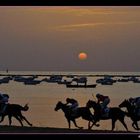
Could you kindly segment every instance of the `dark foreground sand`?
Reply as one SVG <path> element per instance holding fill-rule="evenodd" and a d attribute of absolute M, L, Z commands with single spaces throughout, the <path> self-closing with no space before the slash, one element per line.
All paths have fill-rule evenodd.
<path fill-rule="evenodd" d="M 66 139 L 75 140 L 79 140 L 84 139 L 88 140 L 88 139 L 92 138 L 92 140 L 105 139 L 109 140 L 110 139 L 122 139 L 122 138 L 126 140 L 129 139 L 136 139 L 140 140 L 140 132 L 136 132 L 128 131 L 130 132 L 123 131 L 119 131 L 101 130 L 95 130 L 79 129 L 75 129 L 59 128 L 41 127 L 29 127 L 23 126 L 25 127 L 17 126 L 12 126 L 2 125 L 4 126 L 0 126 L 0 137 L 3 139 L 9 139 L 9 138 L 14 140 L 16 139 L 20 140 L 21 139 L 27 140 L 25 139 L 41 139 L 45 137 L 45 139 L 59 140 L 63 139 L 68 140 Z"/>
<path fill-rule="evenodd" d="M 59 128 L 43 127 L 28 127 L 24 126 L 24 127 L 19 126 L 15 126 L 1 125 L 0 128 L 0 134 L 5 133 L 31 133 L 35 134 L 39 133 L 46 134 L 44 133 L 51 134 L 71 134 L 69 133 L 76 134 L 95 134 L 100 133 L 98 134 L 104 133 L 113 134 L 111 133 L 116 134 L 114 133 L 120 134 L 118 133 L 125 134 L 140 134 L 139 130 L 138 132 L 128 131 L 129 132 L 123 131 L 118 131 L 102 130 L 95 130 L 79 129 L 75 129 Z"/>

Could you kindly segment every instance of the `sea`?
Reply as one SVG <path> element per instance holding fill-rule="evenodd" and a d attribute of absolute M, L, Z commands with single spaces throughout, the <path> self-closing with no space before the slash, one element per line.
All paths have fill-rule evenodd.
<path fill-rule="evenodd" d="M 0 92 L 3 93 L 9 94 L 10 98 L 9 99 L 9 103 L 14 104 L 19 104 L 23 106 L 27 103 L 29 104 L 29 110 L 25 112 L 22 112 L 25 117 L 36 127 L 42 127 L 63 128 L 68 128 L 68 123 L 66 119 L 62 110 L 55 111 L 54 109 L 58 101 L 65 103 L 67 97 L 76 99 L 79 103 L 79 106 L 85 106 L 88 100 L 95 100 L 96 93 L 100 93 L 104 95 L 109 96 L 111 100 L 109 107 L 116 107 L 125 99 L 132 97 L 136 97 L 140 96 L 140 83 L 135 83 L 131 81 L 125 82 L 117 82 L 112 85 L 102 85 L 96 82 L 96 80 L 105 76 L 112 75 L 116 75 L 112 78 L 116 80 L 118 79 L 125 78 L 128 76 L 132 75 L 136 76 L 140 76 L 140 72 L 72 72 L 42 71 L 8 71 L 10 72 L 0 71 L 0 80 L 7 75 L 20 75 L 24 76 L 31 75 L 38 75 L 37 79 L 42 79 L 47 77 L 50 75 L 63 75 L 63 80 L 68 80 L 67 75 L 72 76 L 70 75 L 86 76 L 88 80 L 87 84 L 97 84 L 96 88 L 67 88 L 65 84 L 50 83 L 43 81 L 39 84 L 35 85 L 26 85 L 23 83 L 12 80 L 8 83 L 4 83 L 0 84 Z M 98 127 L 95 126 L 91 129 L 96 130 L 111 130 L 111 120 L 102 120 L 99 122 L 100 126 Z M 78 126 L 83 126 L 86 130 L 88 127 L 88 121 L 81 118 L 76 119 Z M 125 121 L 130 131 L 137 131 L 132 128 L 132 122 L 129 117 L 125 117 Z M 126 130 L 125 129 L 122 124 L 117 120 L 115 130 L 120 131 Z M 20 126 L 20 123 L 14 118 L 12 118 L 12 125 Z M 8 125 L 8 117 L 5 117 L 4 121 L 0 123 L 0 125 Z M 71 128 L 75 128 L 74 124 L 71 122 Z M 27 122 L 23 122 L 24 126 L 28 126 Z M 122 108 L 122 110 L 126 111 L 126 108 Z M 91 112 L 94 113 L 94 110 L 91 109 Z M 140 122 L 139 125 L 140 128 Z"/>

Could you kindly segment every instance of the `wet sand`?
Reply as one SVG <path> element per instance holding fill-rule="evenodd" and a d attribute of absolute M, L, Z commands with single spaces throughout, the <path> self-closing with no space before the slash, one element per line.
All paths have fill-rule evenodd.
<path fill-rule="evenodd" d="M 119 131 L 101 130 L 96 130 L 78 129 L 58 128 L 46 127 L 28 127 L 14 126 L 10 126 L 4 125 L 6 126 L 0 126 L 0 134 L 1 138 L 3 137 L 4 139 L 8 137 L 8 139 L 23 139 L 25 140 L 26 138 L 29 139 L 40 138 L 38 139 L 46 138 L 61 140 L 62 139 L 78 139 L 76 140 L 85 139 L 83 138 L 88 139 L 90 138 L 95 139 L 108 139 L 106 140 L 112 139 L 126 139 L 138 139 L 140 138 L 140 134 L 139 132 L 135 132 L 129 131 L 130 132 L 123 131 Z"/>
<path fill-rule="evenodd" d="M 129 132 L 125 131 L 121 131 L 117 130 L 119 131 L 103 130 L 96 130 L 80 129 L 76 129 L 60 128 L 44 127 L 29 127 L 25 126 L 23 127 L 19 126 L 15 126 L 1 125 L 0 128 L 0 134 L 5 133 L 9 134 L 12 133 L 12 134 L 21 133 L 29 134 L 30 133 L 35 134 L 42 133 L 46 134 L 44 133 L 49 134 L 49 133 L 52 134 L 71 134 L 69 133 L 74 134 L 98 134 L 96 133 L 102 134 L 100 133 L 109 134 L 113 134 L 111 133 L 116 134 L 114 133 L 120 134 L 118 133 L 123 134 L 139 134 L 139 132 L 127 131 Z"/>

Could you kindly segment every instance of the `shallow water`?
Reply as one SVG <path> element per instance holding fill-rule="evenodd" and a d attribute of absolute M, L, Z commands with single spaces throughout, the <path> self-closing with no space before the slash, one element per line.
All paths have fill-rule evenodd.
<path fill-rule="evenodd" d="M 56 112 L 54 109 L 58 101 L 61 101 L 65 103 L 65 98 L 70 97 L 74 98 L 78 100 L 80 106 L 85 106 L 86 102 L 90 99 L 93 99 L 92 93 L 94 95 L 98 92 L 107 95 L 111 98 L 111 101 L 109 106 L 118 106 L 124 99 L 128 99 L 130 97 L 134 97 L 139 96 L 140 88 L 140 83 L 124 82 L 119 82 L 115 83 L 112 85 L 102 85 L 98 84 L 96 88 L 77 88 L 79 89 L 68 88 L 67 89 L 65 85 L 60 85 L 56 83 L 52 83 L 42 82 L 40 84 L 36 85 L 25 85 L 22 83 L 11 80 L 8 84 L 0 84 L 0 91 L 6 93 L 10 94 L 10 98 L 9 102 L 23 105 L 27 103 L 29 103 L 30 108 L 27 112 L 23 112 L 23 113 L 31 123 L 35 126 L 51 127 L 68 128 L 68 124 L 64 116 L 64 113 L 60 110 Z M 7 74 L 88 74 L 116 74 L 115 72 L 109 73 L 110 72 L 106 73 L 101 72 L 95 73 L 87 72 L 85 73 L 81 72 L 77 73 L 71 72 L 20 72 L 10 72 Z M 111 120 L 102 120 L 104 121 L 100 121 L 100 127 L 94 127 L 91 129 L 101 129 L 110 130 L 111 128 Z M 84 127 L 84 129 L 88 129 L 87 128 L 88 121 L 80 119 L 77 119 L 77 124 Z M 126 116 L 125 120 L 128 126 L 129 130 L 134 131 L 134 130 L 131 125 L 132 121 L 127 117 Z M 88 77 L 88 83 L 91 84 L 95 84 L 97 78 L 101 78 L 99 77 L 94 77 L 90 76 L 92 77 Z M 115 130 L 125 130 L 121 123 L 117 120 Z M 13 125 L 20 125 L 18 121 L 14 118 L 13 119 Z M 0 124 L 7 125 L 8 123 L 8 118 L 4 118 L 6 119 Z M 140 75 L 140 73 L 136 72 L 138 73 L 116 73 L 119 74 L 129 74 L 133 74 Z M 37 79 L 42 79 L 46 77 L 41 76 Z M 72 123 L 72 128 L 75 128 L 73 124 Z M 27 126 L 26 122 L 23 124 Z M 4 74 L 4 71 L 0 73 Z M 91 111 L 93 111 L 92 108 Z M 67 77 L 62 77 L 65 78 Z M 119 77 L 114 77 L 117 78 Z"/>

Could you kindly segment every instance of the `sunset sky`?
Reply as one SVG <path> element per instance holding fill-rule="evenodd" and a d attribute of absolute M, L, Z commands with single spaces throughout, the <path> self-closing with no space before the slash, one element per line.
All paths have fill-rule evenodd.
<path fill-rule="evenodd" d="M 125 71 L 140 71 L 140 7 L 136 6 L 125 7 L 121 6 L 107 6 L 109 7 L 104 6 L 74 7 L 66 6 L 60 7 L 56 6 L 28 7 L 19 6 L 15 7 L 8 7 L 1 6 L 0 9 L 0 70 L 7 70 L 5 69 L 14 70 L 55 71 Z M 83 52 L 87 54 L 87 59 L 82 60 L 78 58 L 79 52 Z"/>

